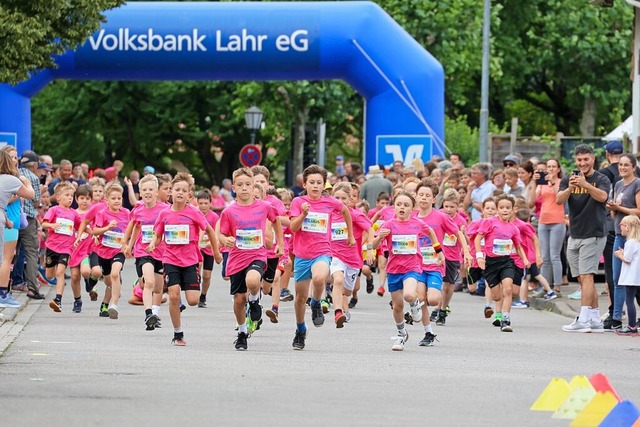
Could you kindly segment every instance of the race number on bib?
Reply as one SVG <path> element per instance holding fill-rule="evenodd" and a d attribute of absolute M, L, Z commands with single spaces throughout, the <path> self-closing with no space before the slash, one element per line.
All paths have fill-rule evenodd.
<path fill-rule="evenodd" d="M 417 252 L 417 235 L 392 235 L 392 254 L 406 254 L 415 255 Z"/>
<path fill-rule="evenodd" d="M 329 219 L 329 215 L 325 213 L 309 212 L 307 216 L 304 218 L 301 229 L 308 232 L 326 234 L 328 230 Z"/>
<path fill-rule="evenodd" d="M 334 241 L 347 240 L 347 236 L 348 234 L 347 230 L 347 226 L 345 222 L 335 222 L 337 223 L 332 223 L 332 241 Z"/>
<path fill-rule="evenodd" d="M 59 224 L 59 227 L 53 231 L 57 234 L 65 235 L 69 236 L 73 235 L 74 231 L 74 222 L 71 220 L 64 218 L 56 218 L 56 224 Z"/>
<path fill-rule="evenodd" d="M 438 263 L 437 256 L 435 250 L 432 246 L 421 247 L 420 249 L 422 256 L 422 263 L 425 265 L 437 264 Z"/>
<path fill-rule="evenodd" d="M 106 247 L 111 248 L 120 249 L 124 242 L 124 233 L 109 230 L 103 234 L 102 241 L 102 245 Z"/>
<path fill-rule="evenodd" d="M 236 230 L 236 247 L 239 249 L 245 250 L 260 249 L 263 245 L 263 237 L 262 230 L 258 229 L 259 230 Z"/>
<path fill-rule="evenodd" d="M 189 243 L 189 224 L 167 225 L 169 224 L 165 225 L 165 230 L 164 234 L 165 242 L 170 245 L 181 245 Z"/>
<path fill-rule="evenodd" d="M 457 236 L 455 235 L 450 235 L 445 233 L 442 245 L 445 246 L 452 247 L 456 246 L 457 240 Z"/>
<path fill-rule="evenodd" d="M 506 256 L 510 255 L 513 247 L 513 243 L 511 239 L 494 239 L 493 244 L 493 254 L 501 256 Z"/>
<path fill-rule="evenodd" d="M 153 230 L 153 225 L 142 225 L 141 228 L 141 243 L 146 244 L 150 244 L 153 239 L 155 235 L 154 231 Z"/>
<path fill-rule="evenodd" d="M 209 247 L 209 238 L 207 234 L 205 233 L 204 233 L 200 236 L 199 243 L 199 247 L 201 248 L 205 248 Z"/>

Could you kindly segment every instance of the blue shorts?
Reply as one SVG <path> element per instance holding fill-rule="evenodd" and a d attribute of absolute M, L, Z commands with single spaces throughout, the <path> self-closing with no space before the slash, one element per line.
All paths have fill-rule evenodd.
<path fill-rule="evenodd" d="M 331 257 L 327 255 L 322 255 L 315 258 L 307 259 L 295 257 L 294 262 L 294 281 L 295 283 L 310 279 L 312 278 L 312 274 L 311 270 L 314 264 L 318 262 L 322 262 L 326 263 L 328 268 L 331 264 Z"/>
<path fill-rule="evenodd" d="M 433 271 L 423 271 L 419 282 L 426 284 L 428 289 L 436 289 L 440 291 L 442 290 L 443 280 L 441 273 Z"/>
<path fill-rule="evenodd" d="M 19 234 L 19 230 L 16 228 L 10 228 L 12 229 L 5 228 L 4 233 L 4 242 L 13 242 L 18 240 Z"/>
<path fill-rule="evenodd" d="M 403 289 L 403 285 L 405 280 L 413 278 L 417 281 L 421 281 L 422 273 L 412 272 L 408 272 L 406 273 L 397 273 L 399 274 L 389 273 L 387 275 L 387 282 L 389 293 L 393 292 L 398 291 Z"/>

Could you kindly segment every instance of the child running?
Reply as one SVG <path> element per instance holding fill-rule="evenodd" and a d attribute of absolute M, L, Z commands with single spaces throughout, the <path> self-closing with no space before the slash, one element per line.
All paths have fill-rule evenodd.
<path fill-rule="evenodd" d="M 233 172 L 233 184 L 236 195 L 236 202 L 225 209 L 222 213 L 220 218 L 219 237 L 222 244 L 229 249 L 226 268 L 226 274 L 230 276 L 230 289 L 234 302 L 233 307 L 238 327 L 237 339 L 234 344 L 236 350 L 247 350 L 248 331 L 246 321 L 246 311 L 245 307 L 248 299 L 249 305 L 249 315 L 252 322 L 259 322 L 262 316 L 262 309 L 259 304 L 260 286 L 267 267 L 266 230 L 269 222 L 273 223 L 276 234 L 276 245 L 275 254 L 279 256 L 282 252 L 282 231 L 276 209 L 271 204 L 254 198 L 254 176 L 249 168 L 241 168 Z"/>
<path fill-rule="evenodd" d="M 295 350 L 304 350 L 307 330 L 305 322 L 306 301 L 309 293 L 309 282 L 313 285 L 311 301 L 312 319 L 314 326 L 321 327 L 324 323 L 324 316 L 321 305 L 321 300 L 329 270 L 331 262 L 331 226 L 330 219 L 333 212 L 342 213 L 347 231 L 347 245 L 351 246 L 355 244 L 353 232 L 351 215 L 348 208 L 335 198 L 323 195 L 328 171 L 317 165 L 310 165 L 303 172 L 303 185 L 307 195 L 298 197 L 293 200 L 290 210 L 291 223 L 290 228 L 294 235 L 294 251 L 295 257 L 294 266 L 296 331 L 292 345 Z"/>
<path fill-rule="evenodd" d="M 77 247 L 73 247 L 69 261 L 69 267 L 71 271 L 71 285 L 74 295 L 81 295 L 80 278 L 83 277 L 85 281 L 89 278 L 91 270 L 89 259 L 89 255 L 92 250 L 93 240 L 88 233 L 84 233 L 80 236 L 80 243 Z M 89 209 L 92 198 L 92 191 L 89 185 L 79 185 L 75 193 L 75 198 L 78 205 L 76 211 L 82 220 L 85 217 Z M 90 296 L 92 301 L 97 300 L 97 293 L 93 292 Z M 77 310 L 78 314 L 81 310 L 82 302 L 80 298 Z"/>
<path fill-rule="evenodd" d="M 496 317 L 501 314 L 500 328 L 502 332 L 512 332 L 510 314 L 512 298 L 512 287 L 516 274 L 516 267 L 510 252 L 514 247 L 527 269 L 530 264 L 522 248 L 521 243 L 520 231 L 512 221 L 514 210 L 515 200 L 511 197 L 503 194 L 496 197 L 498 216 L 486 219 L 480 225 L 474 242 L 476 251 L 476 258 L 479 266 L 484 272 L 484 276 L 489 287 L 494 301 L 502 303 L 502 314 L 499 308 Z M 481 245 L 483 238 L 485 245 Z"/>
<path fill-rule="evenodd" d="M 417 287 L 422 275 L 422 257 L 418 248 L 419 239 L 429 237 L 436 253 L 436 258 L 439 263 L 444 263 L 444 257 L 437 238 L 432 228 L 417 218 L 412 218 L 411 214 L 415 207 L 415 199 L 409 192 L 402 190 L 394 198 L 394 206 L 396 218 L 386 222 L 380 227 L 378 236 L 373 240 L 373 247 L 377 248 L 384 240 L 389 248 L 389 258 L 387 266 L 387 282 L 392 301 L 393 316 L 397 329 L 397 335 L 394 339 L 392 351 L 402 351 L 408 339 L 403 313 L 404 301 L 410 304 L 413 321 L 420 321 L 422 316 L 420 303 L 418 298 Z"/>
<path fill-rule="evenodd" d="M 212 274 L 214 263 L 214 256 L 209 241 L 208 235 L 202 232 L 199 244 L 203 260 L 200 268 L 202 272 L 201 274 L 202 284 L 200 297 L 198 305 L 199 308 L 206 308 L 207 304 L 207 294 L 210 287 Z M 207 221 L 212 227 L 215 230 L 219 217 L 212 209 L 212 197 L 209 191 L 205 190 L 198 193 L 196 197 L 199 210 L 203 213 Z"/>
<path fill-rule="evenodd" d="M 199 239 L 201 230 L 206 230 L 217 263 L 221 262 L 222 258 L 219 252 L 213 228 L 208 224 L 202 213 L 188 204 L 193 194 L 194 181 L 192 176 L 188 173 L 180 172 L 173 178 L 171 186 L 172 206 L 160 212 L 155 222 L 153 230 L 155 235 L 147 248 L 147 253 L 152 254 L 163 238 L 166 245 L 162 257 L 165 279 L 169 295 L 169 311 L 174 329 L 173 346 L 185 346 L 184 333 L 182 328 L 180 304 L 181 300 L 180 290 L 184 290 L 188 305 L 193 306 L 198 305 L 200 290 L 200 280 L 198 273 L 198 266 L 200 259 Z"/>

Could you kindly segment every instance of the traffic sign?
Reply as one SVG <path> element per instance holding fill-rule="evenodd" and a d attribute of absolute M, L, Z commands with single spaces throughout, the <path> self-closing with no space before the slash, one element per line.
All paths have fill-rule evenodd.
<path fill-rule="evenodd" d="M 250 167 L 254 166 L 259 165 L 262 159 L 262 155 L 260 146 L 249 144 L 244 146 L 241 150 L 239 154 L 239 159 L 241 164 L 246 167 Z"/>

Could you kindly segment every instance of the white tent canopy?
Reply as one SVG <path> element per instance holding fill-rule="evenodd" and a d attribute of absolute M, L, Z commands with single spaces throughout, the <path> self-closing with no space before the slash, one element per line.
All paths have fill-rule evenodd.
<path fill-rule="evenodd" d="M 633 116 L 629 116 L 625 121 L 604 137 L 602 139 L 606 141 L 617 140 L 623 141 L 625 134 L 626 134 L 628 138 L 631 138 L 632 133 L 633 129 Z"/>

